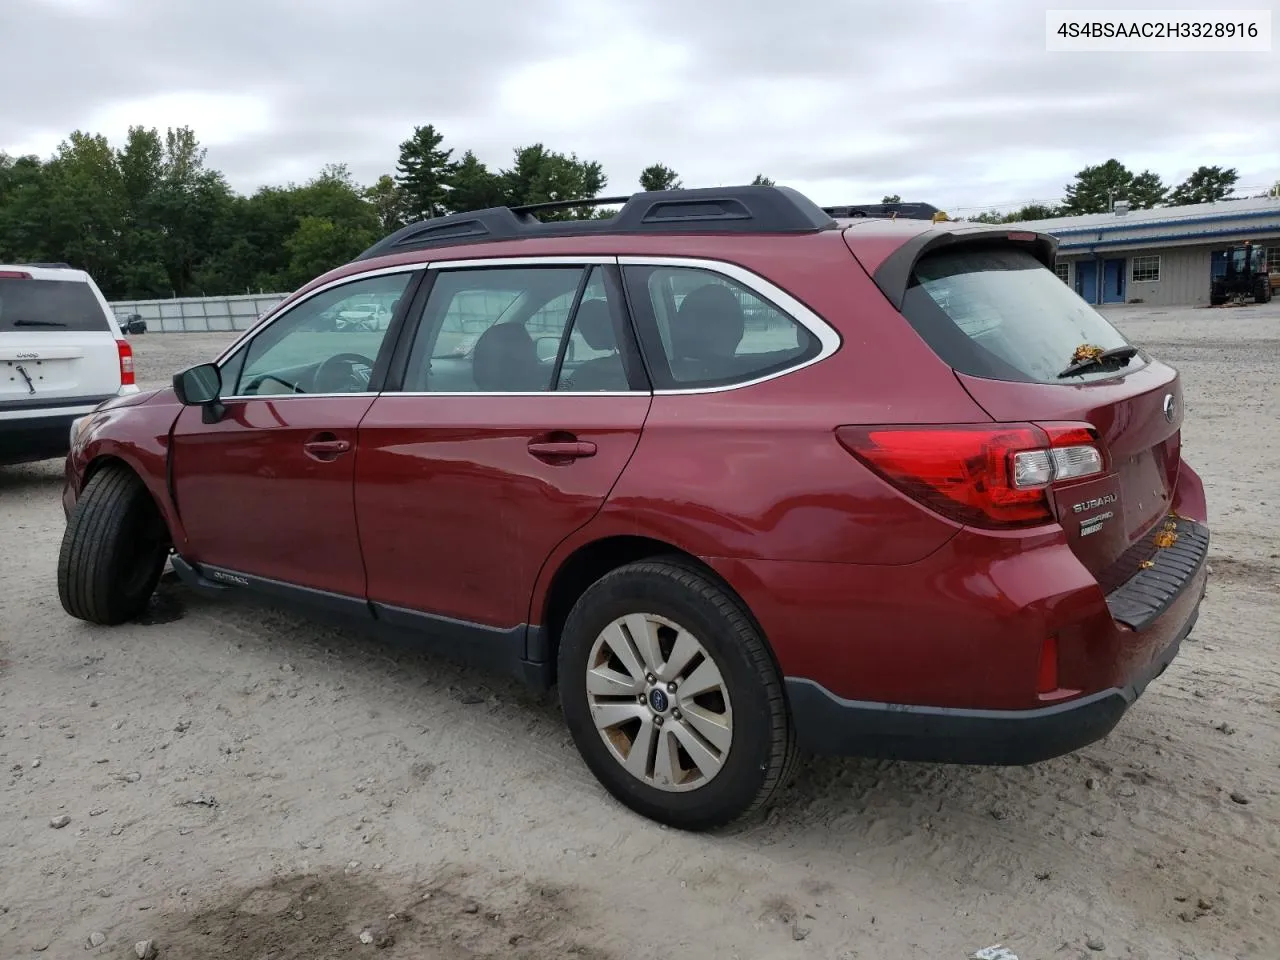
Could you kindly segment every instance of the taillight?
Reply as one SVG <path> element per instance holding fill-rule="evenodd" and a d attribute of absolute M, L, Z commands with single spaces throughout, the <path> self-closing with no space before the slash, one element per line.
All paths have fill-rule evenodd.
<path fill-rule="evenodd" d="M 121 339 L 116 341 L 118 350 L 120 379 L 122 386 L 136 385 L 133 353 L 131 346 L 126 340 Z"/>
<path fill-rule="evenodd" d="M 27 272 L 15 271 L 0 271 L 0 279 L 32 279 L 31 274 Z"/>
<path fill-rule="evenodd" d="M 1047 491 L 1054 482 L 1102 473 L 1106 462 L 1093 429 L 1085 424 L 1032 425 L 1028 423 L 931 426 L 841 427 L 835 432 L 842 445 L 878 474 L 912 498 L 961 523 L 988 528 L 1026 527 L 1051 522 L 1054 518 Z"/>

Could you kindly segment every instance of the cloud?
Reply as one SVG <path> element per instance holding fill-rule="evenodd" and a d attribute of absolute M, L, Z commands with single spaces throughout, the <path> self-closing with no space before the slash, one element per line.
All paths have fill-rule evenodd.
<path fill-rule="evenodd" d="M 469 148 L 495 167 L 509 163 L 515 146 L 536 142 L 603 163 L 611 192 L 631 190 L 642 167 L 658 161 L 676 168 L 687 185 L 742 182 L 761 172 L 827 203 L 874 201 L 889 192 L 954 210 L 1056 197 L 1077 169 L 1113 157 L 1176 181 L 1202 162 L 1239 167 L 1243 185 L 1262 186 L 1280 177 L 1280 117 L 1261 98 L 1280 87 L 1280 61 L 1272 54 L 1047 54 L 1042 5 L 1001 0 L 919 0 L 875 5 L 838 0 L 527 0 L 385 0 L 365 12 L 347 0 L 220 0 L 216 5 L 168 0 L 4 0 L 0 5 L 0 89 L 23 91 L 0 110 L 0 151 L 49 153 L 74 128 L 120 136 L 130 123 L 191 125 L 209 149 L 209 159 L 240 189 L 307 178 L 327 162 L 344 162 L 365 182 L 394 169 L 398 146 L 415 124 L 434 123 L 458 152 Z M 1053 7 L 1098 6 L 1061 0 Z"/>

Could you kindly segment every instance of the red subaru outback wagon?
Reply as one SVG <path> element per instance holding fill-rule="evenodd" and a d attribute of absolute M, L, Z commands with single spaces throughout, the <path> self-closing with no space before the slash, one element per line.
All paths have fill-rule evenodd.
<path fill-rule="evenodd" d="M 762 806 L 785 781 L 797 750 L 941 762 L 1025 764 L 1064 754 L 1105 736 L 1192 629 L 1205 587 L 1208 538 L 1203 484 L 1180 455 L 1182 399 L 1178 373 L 1132 344 L 1056 277 L 1053 238 L 994 226 L 869 217 L 838 219 L 793 190 L 758 186 L 636 194 L 611 219 L 539 220 L 537 208 L 499 208 L 414 223 L 293 294 L 215 360 L 175 375 L 171 387 L 107 401 L 73 427 L 57 588 L 68 613 L 112 625 L 140 615 L 167 563 L 196 590 L 252 592 L 404 635 L 543 686 L 558 684 L 564 716 L 585 762 L 614 797 L 647 817 L 688 829 L 710 829 Z M 378 322 L 340 323 L 354 309 Z"/>

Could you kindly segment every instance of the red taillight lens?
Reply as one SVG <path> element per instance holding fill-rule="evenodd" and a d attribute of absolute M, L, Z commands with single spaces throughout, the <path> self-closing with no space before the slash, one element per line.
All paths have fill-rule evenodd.
<path fill-rule="evenodd" d="M 117 340 L 119 364 L 121 386 L 136 385 L 133 351 L 130 344 L 124 340 Z"/>
<path fill-rule="evenodd" d="M 26 272 L 14 271 L 0 271 L 0 279 L 31 279 L 31 274 Z"/>
<path fill-rule="evenodd" d="M 838 427 L 836 436 L 849 451 L 906 494 L 958 522 L 985 527 L 1027 526 L 1048 522 L 1053 518 L 1044 488 L 1020 489 L 1013 484 L 1012 464 L 1014 453 L 1042 450 L 1049 444 L 1044 433 L 1028 424 L 1018 425 L 970 425 L 878 428 Z"/>
<path fill-rule="evenodd" d="M 1053 424 L 1042 427 L 1030 424 L 963 424 L 944 426 L 839 427 L 836 432 L 842 445 L 886 480 L 926 506 L 961 523 L 986 528 L 1026 527 L 1051 522 L 1054 517 L 1046 491 L 1055 480 L 1073 479 L 1102 472 L 1106 464 L 1095 432 L 1086 424 Z"/>

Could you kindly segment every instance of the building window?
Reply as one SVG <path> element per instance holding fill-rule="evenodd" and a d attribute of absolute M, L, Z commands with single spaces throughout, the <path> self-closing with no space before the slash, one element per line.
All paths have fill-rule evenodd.
<path fill-rule="evenodd" d="M 1160 255 L 1134 257 L 1132 261 L 1132 282 L 1155 282 L 1160 280 Z"/>
<path fill-rule="evenodd" d="M 1069 264 L 1066 262 L 1060 262 L 1055 264 L 1055 272 L 1059 279 L 1064 283 L 1069 283 Z"/>
<path fill-rule="evenodd" d="M 1280 273 L 1280 245 L 1269 247 L 1267 251 L 1267 267 L 1268 273 Z"/>

